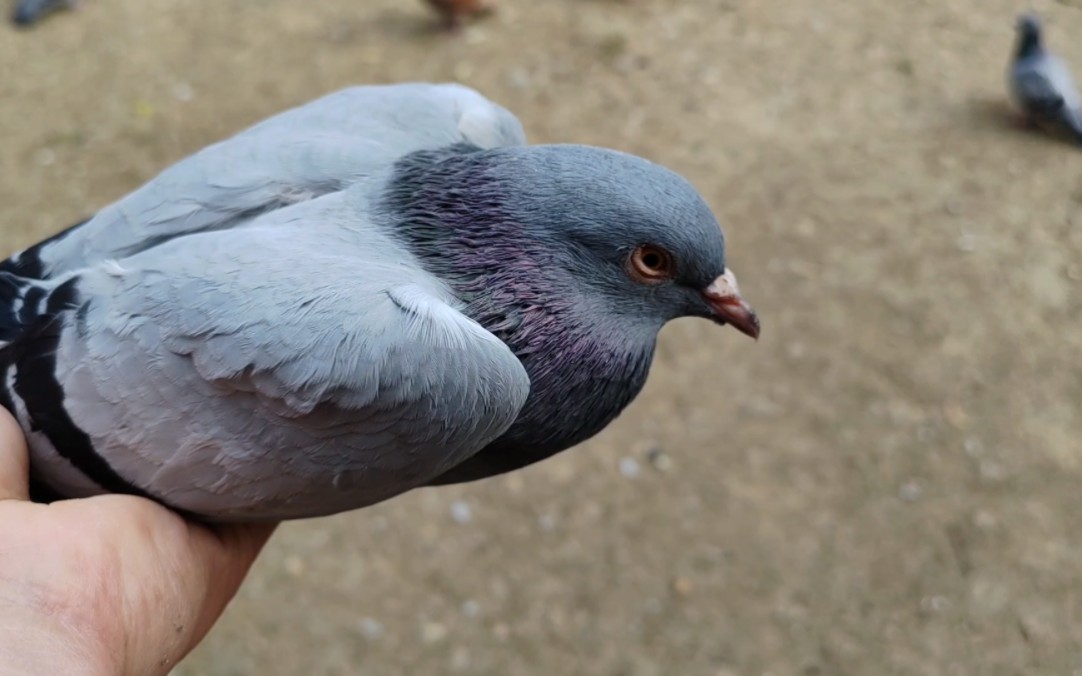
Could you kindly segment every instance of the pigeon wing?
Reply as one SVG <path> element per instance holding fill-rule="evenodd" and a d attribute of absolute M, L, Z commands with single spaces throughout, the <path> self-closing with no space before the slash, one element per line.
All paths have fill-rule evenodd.
<path fill-rule="evenodd" d="M 282 211 L 244 228 L 196 234 L 173 240 L 119 262 L 105 262 L 81 271 L 60 285 L 71 298 L 60 305 L 46 298 L 29 322 L 54 328 L 53 344 L 32 337 L 27 349 L 3 362 L 9 384 L 34 361 L 34 377 L 11 393 L 34 450 L 35 474 L 67 496 L 109 492 L 141 493 L 178 509 L 220 520 L 303 518 L 365 506 L 421 485 L 480 450 L 512 425 L 528 394 L 529 379 L 521 363 L 501 341 L 461 313 L 444 285 L 420 269 L 391 240 L 341 227 L 342 211 L 330 206 L 346 198 L 341 192 Z M 72 428 L 82 435 L 82 445 L 71 440 Z M 66 416 L 65 430 L 49 425 Z"/>

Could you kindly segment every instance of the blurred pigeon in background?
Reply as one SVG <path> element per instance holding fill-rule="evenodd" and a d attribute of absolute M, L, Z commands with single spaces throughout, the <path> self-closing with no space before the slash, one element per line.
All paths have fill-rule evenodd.
<path fill-rule="evenodd" d="M 491 12 L 490 0 L 426 0 L 424 1 L 439 13 L 444 27 L 450 30 L 454 30 L 460 28 L 465 17 L 474 16 L 483 16 Z"/>
<path fill-rule="evenodd" d="M 18 0 L 11 20 L 17 25 L 25 27 L 32 25 L 51 13 L 58 10 L 75 8 L 80 4 L 80 0 Z"/>
<path fill-rule="evenodd" d="M 1014 57 L 1010 66 L 1008 82 L 1012 101 L 1030 124 L 1069 135 L 1078 142 L 1082 142 L 1082 103 L 1075 82 L 1065 64 L 1045 48 L 1040 18 L 1030 12 L 1019 17 L 1017 24 L 1017 37 Z"/>
<path fill-rule="evenodd" d="M 33 480 L 58 496 L 75 497 L 111 492 L 145 496 L 193 516 L 222 521 L 303 518 L 363 507 L 420 486 L 475 480 L 522 467 L 580 443 L 600 431 L 638 394 L 646 379 L 660 327 L 679 316 L 704 317 L 757 338 L 760 326 L 728 267 L 723 233 L 708 207 L 690 183 L 659 165 L 616 151 L 577 145 L 528 146 L 515 116 L 470 89 L 456 85 L 407 84 L 350 88 L 271 118 L 172 166 L 139 189 L 89 219 L 0 263 L 0 403 L 15 414 L 31 442 Z"/>
<path fill-rule="evenodd" d="M 442 25 L 451 31 L 459 28 L 466 17 L 488 15 L 492 9 L 490 0 L 425 0 L 440 16 Z M 29 27 L 56 10 L 76 8 L 82 0 L 17 0 L 11 20 L 18 26 Z"/>

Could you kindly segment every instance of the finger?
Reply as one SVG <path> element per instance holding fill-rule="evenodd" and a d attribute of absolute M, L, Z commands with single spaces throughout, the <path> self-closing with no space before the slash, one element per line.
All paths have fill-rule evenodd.
<path fill-rule="evenodd" d="M 18 424 L 8 411 L 0 407 L 0 500 L 29 500 L 29 460 L 25 437 Z"/>
<path fill-rule="evenodd" d="M 250 567 L 277 524 L 210 526 L 187 520 L 159 505 L 136 498 L 123 498 L 130 520 L 135 509 L 141 517 L 138 528 L 125 527 L 120 539 L 132 547 L 125 577 L 130 612 L 126 619 L 126 631 L 133 637 L 129 649 L 130 668 L 124 673 L 159 674 L 185 657 L 206 635 L 235 595 Z M 132 554 L 141 549 L 143 556 L 137 563 Z M 91 499 L 101 504 L 104 499 L 116 496 Z M 127 540 L 135 534 L 135 543 Z"/>
<path fill-rule="evenodd" d="M 254 524 L 219 526 L 206 528 L 198 526 L 206 536 L 197 543 L 193 543 L 197 550 L 201 550 L 204 563 L 209 566 L 211 573 L 208 578 L 208 586 L 199 620 L 193 632 L 191 646 L 196 645 L 209 631 L 238 591 L 250 568 L 277 527 L 278 523 Z"/>

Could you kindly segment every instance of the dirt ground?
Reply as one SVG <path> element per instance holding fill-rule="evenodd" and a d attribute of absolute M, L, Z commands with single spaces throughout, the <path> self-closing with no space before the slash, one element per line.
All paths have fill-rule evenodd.
<path fill-rule="evenodd" d="M 1005 120 L 1003 74 L 1019 3 L 1002 0 L 753 0 L 501 0 L 497 14 L 456 39 L 432 33 L 421 3 L 408 0 L 90 0 L 79 14 L 58 15 L 30 33 L 0 28 L 0 243 L 5 251 L 32 243 L 129 191 L 172 161 L 263 117 L 348 84 L 458 79 L 518 112 L 533 142 L 587 142 L 642 154 L 682 172 L 700 188 L 726 225 L 732 265 L 765 324 L 760 343 L 691 319 L 666 328 L 648 388 L 627 413 L 592 442 L 524 472 L 469 486 L 420 491 L 364 511 L 282 527 L 224 620 L 177 675 L 398 674 L 587 675 L 1082 674 L 1082 295 L 1082 151 L 1011 127 Z M 1081 71 L 1082 1 L 1041 2 L 1055 47 Z"/>

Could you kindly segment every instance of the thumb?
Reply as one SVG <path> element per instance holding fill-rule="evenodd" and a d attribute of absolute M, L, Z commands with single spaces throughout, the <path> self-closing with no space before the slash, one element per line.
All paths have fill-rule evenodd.
<path fill-rule="evenodd" d="M 0 407 L 0 500 L 28 500 L 29 460 L 26 441 L 21 429 L 18 424 L 8 411 Z"/>

